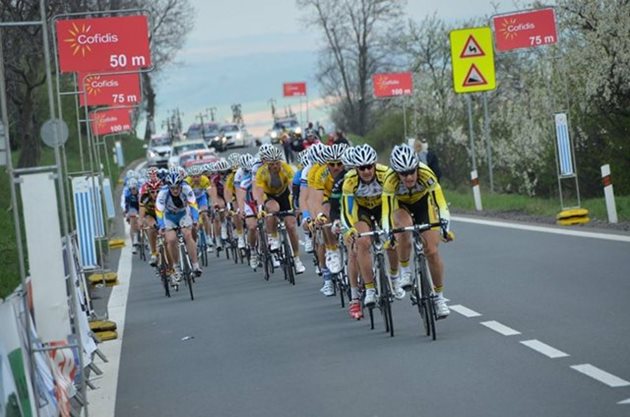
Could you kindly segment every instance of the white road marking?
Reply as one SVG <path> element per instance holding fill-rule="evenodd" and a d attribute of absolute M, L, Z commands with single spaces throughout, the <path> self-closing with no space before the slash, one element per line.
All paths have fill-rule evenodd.
<path fill-rule="evenodd" d="M 622 405 L 626 404 L 630 404 L 630 398 L 625 400 L 624 400 L 617 403 L 618 404 Z"/>
<path fill-rule="evenodd" d="M 521 334 L 520 332 L 515 330 L 496 321 L 487 321 L 485 322 L 481 322 L 481 324 L 505 336 L 508 336 Z"/>
<path fill-rule="evenodd" d="M 571 356 L 564 352 L 563 352 L 535 339 L 530 340 L 522 341 L 520 343 L 548 357 L 552 359 Z"/>
<path fill-rule="evenodd" d="M 99 345 L 99 349 L 103 352 L 108 359 L 108 363 L 98 364 L 104 374 L 97 384 L 98 389 L 94 391 L 88 391 L 89 409 L 91 417 L 109 417 L 114 416 L 118 378 L 125 321 L 126 309 L 132 266 L 132 258 L 131 243 L 129 237 L 129 225 L 125 223 L 125 245 L 122 249 L 117 273 L 119 284 L 112 289 L 108 305 L 109 320 L 114 321 L 117 325 L 118 339 L 105 342 Z"/>
<path fill-rule="evenodd" d="M 581 231 L 561 229 L 552 227 L 536 226 L 500 221 L 483 220 L 457 216 L 452 216 L 452 220 L 466 223 L 470 223 L 491 226 L 509 228 L 521 230 L 541 232 L 555 234 L 580 237 L 584 237 L 607 240 L 613 241 L 630 242 L 630 236 L 626 235 L 603 233 Z"/>
<path fill-rule="evenodd" d="M 464 305 L 451 305 L 450 309 L 468 318 L 477 317 L 481 316 L 481 314 L 468 308 L 463 306 Z"/>
<path fill-rule="evenodd" d="M 571 368 L 594 379 L 607 385 L 612 388 L 630 386 L 630 382 L 629 382 L 609 373 L 589 364 L 583 364 L 579 365 L 575 365 L 571 366 Z"/>

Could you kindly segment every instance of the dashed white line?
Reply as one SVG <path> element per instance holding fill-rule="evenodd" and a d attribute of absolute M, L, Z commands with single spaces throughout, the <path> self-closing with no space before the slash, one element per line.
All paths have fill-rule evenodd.
<path fill-rule="evenodd" d="M 564 352 L 563 352 L 535 339 L 530 340 L 522 341 L 520 343 L 548 357 L 552 359 L 571 356 Z"/>
<path fill-rule="evenodd" d="M 481 314 L 462 305 L 451 305 L 450 309 L 468 318 L 477 317 L 481 316 Z"/>
<path fill-rule="evenodd" d="M 588 364 L 582 364 L 580 365 L 575 365 L 571 366 L 571 368 L 596 380 L 605 384 L 612 388 L 630 386 L 630 382 L 616 376 L 600 369 L 592 365 Z"/>
<path fill-rule="evenodd" d="M 621 405 L 630 404 L 630 398 L 627 399 L 619 402 L 617 404 Z"/>
<path fill-rule="evenodd" d="M 487 321 L 485 322 L 481 322 L 481 324 L 505 336 L 509 336 L 521 334 L 520 332 L 502 324 L 496 321 Z"/>

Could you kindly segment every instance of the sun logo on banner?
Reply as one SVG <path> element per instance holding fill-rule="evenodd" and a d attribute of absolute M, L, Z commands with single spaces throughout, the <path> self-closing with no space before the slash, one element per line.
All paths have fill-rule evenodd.
<path fill-rule="evenodd" d="M 94 117 L 94 124 L 95 128 L 94 131 L 96 132 L 100 132 L 102 128 L 104 128 L 106 124 L 106 118 L 104 114 L 96 114 Z"/>
<path fill-rule="evenodd" d="M 508 18 L 504 19 L 501 26 L 502 26 L 499 30 L 499 32 L 503 35 L 504 35 L 506 40 L 512 40 L 516 38 L 517 37 L 517 33 L 513 31 L 509 31 L 508 28 L 511 26 L 515 25 L 517 22 L 516 18 L 506 19 Z"/>
<path fill-rule="evenodd" d="M 99 76 L 88 76 L 85 80 L 85 88 L 89 96 L 90 95 L 97 95 L 101 93 L 101 88 L 99 87 L 95 87 L 92 85 L 93 81 L 97 81 L 102 77 Z"/>
<path fill-rule="evenodd" d="M 64 39 L 64 42 L 69 43 L 73 51 L 73 56 L 77 55 L 80 51 L 81 56 L 85 57 L 87 52 L 91 52 L 91 49 L 89 45 L 80 43 L 78 39 L 82 35 L 86 36 L 91 30 L 91 26 L 83 24 L 80 29 L 75 23 L 72 28 L 72 29 L 67 30 L 71 37 Z"/>

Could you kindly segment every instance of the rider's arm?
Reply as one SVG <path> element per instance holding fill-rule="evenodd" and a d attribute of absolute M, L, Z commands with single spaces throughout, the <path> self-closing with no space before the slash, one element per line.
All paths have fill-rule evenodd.
<path fill-rule="evenodd" d="M 256 202 L 258 206 L 263 205 L 266 199 L 266 195 L 264 191 L 265 183 L 264 173 L 265 171 L 264 167 L 262 167 L 257 171 L 253 187 L 253 195 Z"/>
<path fill-rule="evenodd" d="M 168 190 L 161 190 L 158 195 L 156 199 L 155 208 L 156 217 L 158 225 L 158 227 L 160 230 L 165 228 L 164 216 L 165 206 L 166 199 L 169 192 Z"/>
<path fill-rule="evenodd" d="M 356 181 L 357 180 L 356 175 L 345 180 L 342 192 L 342 203 L 341 218 L 344 228 L 348 229 L 353 228 L 358 221 L 358 206 L 354 200 L 354 193 Z"/>
<path fill-rule="evenodd" d="M 395 192 L 398 186 L 398 178 L 396 173 L 390 169 L 384 180 L 382 198 L 381 223 L 384 231 L 388 232 L 393 226 L 393 218 L 394 212 L 397 208 L 397 200 L 395 196 Z"/>

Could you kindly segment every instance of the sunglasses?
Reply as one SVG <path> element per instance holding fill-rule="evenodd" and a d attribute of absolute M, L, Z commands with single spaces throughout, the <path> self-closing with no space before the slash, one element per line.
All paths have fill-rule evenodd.
<path fill-rule="evenodd" d="M 173 191 L 178 190 L 180 190 L 180 186 L 178 185 L 174 186 L 170 186 L 169 189 Z"/>
<path fill-rule="evenodd" d="M 361 171 L 365 171 L 370 170 L 374 168 L 374 165 L 361 165 L 363 166 L 358 166 L 358 170 Z"/>
<path fill-rule="evenodd" d="M 404 177 L 412 176 L 416 171 L 417 170 L 413 169 L 411 170 L 400 172 L 398 174 L 399 176 Z"/>
<path fill-rule="evenodd" d="M 343 166 L 343 163 L 338 161 L 336 162 L 328 162 L 327 165 L 331 167 L 339 167 Z"/>

